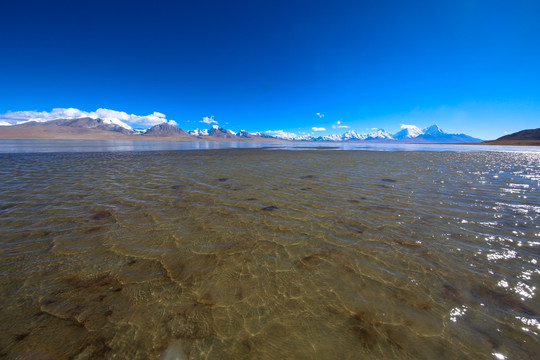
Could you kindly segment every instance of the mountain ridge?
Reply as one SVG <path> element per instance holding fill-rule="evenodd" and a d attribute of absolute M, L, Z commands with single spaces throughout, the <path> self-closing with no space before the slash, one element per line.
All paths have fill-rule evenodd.
<path fill-rule="evenodd" d="M 169 137 L 173 136 L 174 137 L 190 137 L 189 133 L 182 129 L 178 127 L 172 125 L 168 123 L 162 123 L 149 128 L 141 135 L 146 136 L 150 136 Z"/>
<path fill-rule="evenodd" d="M 376 129 L 369 133 L 360 133 L 351 129 L 340 135 L 336 134 L 321 136 L 303 135 L 281 132 L 256 132 L 252 133 L 245 130 L 235 132 L 217 125 L 213 125 L 208 129 L 198 129 L 186 131 L 170 123 L 164 122 L 153 126 L 145 130 L 136 130 L 119 120 L 115 119 L 106 119 L 86 117 L 79 118 L 57 119 L 46 121 L 26 121 L 16 125 L 0 127 L 0 137 L 6 136 L 11 131 L 4 131 L 8 128 L 30 130 L 49 128 L 46 132 L 50 134 L 54 132 L 54 127 L 61 128 L 71 128 L 75 131 L 79 131 L 80 137 L 84 134 L 89 134 L 93 131 L 110 132 L 112 136 L 116 134 L 133 138 L 149 138 L 197 140 L 257 141 L 279 140 L 325 142 L 364 142 L 419 143 L 477 143 L 483 141 L 464 134 L 446 134 L 437 124 L 421 129 L 414 125 L 402 125 L 402 130 L 392 134 L 383 129 Z M 39 134 L 33 136 L 29 130 L 27 136 L 40 138 Z M 70 132 L 63 129 L 58 136 Z M 24 131 L 20 131 L 20 138 L 24 138 Z"/>
<path fill-rule="evenodd" d="M 484 144 L 495 145 L 531 145 L 536 146 L 540 145 L 540 127 L 535 129 L 527 129 L 515 132 L 498 138 L 494 140 L 486 141 L 485 140 Z"/>

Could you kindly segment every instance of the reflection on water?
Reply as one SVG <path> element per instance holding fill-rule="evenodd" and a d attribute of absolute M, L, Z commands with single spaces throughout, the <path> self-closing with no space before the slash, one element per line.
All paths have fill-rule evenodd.
<path fill-rule="evenodd" d="M 0 355 L 9 358 L 79 359 L 100 358 L 156 359 L 182 353 L 187 359 L 234 359 L 393 358 L 416 359 L 540 358 L 540 304 L 538 300 L 540 244 L 540 154 L 529 152 L 410 152 L 232 149 L 228 150 L 25 154 L 1 154 L 0 217 L 0 288 L 3 303 L 0 309 Z"/>
<path fill-rule="evenodd" d="M 269 146 L 280 146 L 280 143 L 263 142 L 249 142 L 245 141 L 241 142 L 227 141 L 159 141 L 137 140 L 70 140 L 48 139 L 0 139 L 0 153 L 41 153 L 64 152 L 114 152 L 137 151 L 155 151 L 178 150 L 197 150 L 216 149 L 239 148 L 259 148 Z"/>
<path fill-rule="evenodd" d="M 264 142 L 240 141 L 157 141 L 135 140 L 70 140 L 48 139 L 0 139 L 0 153 L 41 153 L 64 152 L 110 152 L 143 151 L 192 150 L 224 149 L 237 148 L 253 148 L 299 150 L 358 150 L 381 151 L 460 151 L 470 152 L 477 151 L 492 151 L 540 153 L 540 147 L 476 145 L 436 144 L 374 143 L 366 142 L 344 142 L 340 143 L 330 142 Z"/>

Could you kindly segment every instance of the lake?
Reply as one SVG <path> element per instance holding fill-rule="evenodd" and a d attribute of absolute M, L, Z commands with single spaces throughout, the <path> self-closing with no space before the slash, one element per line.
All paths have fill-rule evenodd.
<path fill-rule="evenodd" d="M 524 359 L 540 357 L 540 304 L 537 293 L 540 282 L 540 152 L 538 148 L 441 145 L 397 145 L 331 144 L 323 150 L 320 144 L 218 143 L 197 145 L 173 142 L 99 143 L 64 141 L 1 141 L 0 146 L 0 243 L 0 295 L 0 356 L 8 358 L 75 359 L 125 358 L 134 359 L 182 358 L 189 359 L 458 359 Z"/>
<path fill-rule="evenodd" d="M 40 153 L 63 152 L 114 152 L 137 151 L 200 150 L 242 148 L 253 148 L 300 150 L 311 150 L 315 149 L 322 150 L 354 150 L 377 151 L 444 151 L 475 152 L 479 151 L 526 152 L 540 152 L 540 146 L 504 146 L 482 145 L 450 144 L 417 144 L 395 143 L 357 142 L 265 142 L 243 141 L 162 141 L 140 140 L 96 140 L 20 139 L 0 139 L 0 153 Z"/>

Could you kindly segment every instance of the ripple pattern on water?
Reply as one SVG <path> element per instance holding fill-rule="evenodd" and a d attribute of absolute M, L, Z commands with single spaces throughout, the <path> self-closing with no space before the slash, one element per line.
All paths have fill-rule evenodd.
<path fill-rule="evenodd" d="M 158 358 L 171 346 L 181 348 L 189 359 L 367 358 L 440 359 L 509 357 L 540 358 L 540 304 L 538 300 L 540 247 L 540 154 L 528 152 L 405 152 L 231 149 L 227 150 L 97 153 L 0 154 L 0 229 L 0 290 L 4 304 L 0 310 L 0 355 L 10 358 Z"/>

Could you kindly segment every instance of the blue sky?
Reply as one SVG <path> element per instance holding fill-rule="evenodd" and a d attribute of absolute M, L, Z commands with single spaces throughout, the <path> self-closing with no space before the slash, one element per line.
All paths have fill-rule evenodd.
<path fill-rule="evenodd" d="M 527 128 L 540 128 L 540 0 L 497 1 L 293 1 L 46 1 L 5 0 L 0 3 L 0 50 L 0 112 L 33 110 L 40 111 L 72 107 L 86 111 L 104 108 L 140 115 L 159 112 L 185 129 L 207 126 L 198 121 L 210 115 L 223 126 L 234 130 L 312 132 L 313 127 L 327 129 L 316 134 L 341 133 L 348 128 L 332 129 L 337 123 L 363 133 L 374 127 L 396 132 L 402 124 L 413 124 L 423 127 L 436 123 L 447 132 L 459 132 L 486 139 Z"/>

